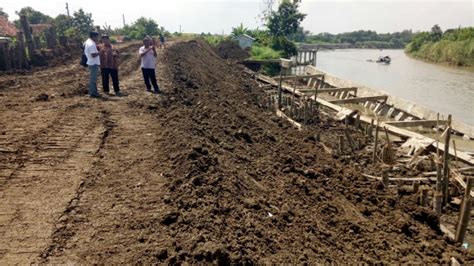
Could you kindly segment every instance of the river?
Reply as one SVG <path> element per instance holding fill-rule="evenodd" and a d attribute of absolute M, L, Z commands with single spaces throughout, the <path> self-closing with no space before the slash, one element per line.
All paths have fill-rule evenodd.
<path fill-rule="evenodd" d="M 353 81 L 362 85 L 385 91 L 390 94 L 413 102 L 443 114 L 452 114 L 454 120 L 459 120 L 474 126 L 474 70 L 468 69 L 431 64 L 408 57 L 402 50 L 350 49 L 331 51 L 319 51 L 317 55 L 317 68 L 341 78 Z M 376 60 L 381 55 L 389 55 L 392 59 L 391 65 L 384 65 L 366 61 L 370 59 Z"/>

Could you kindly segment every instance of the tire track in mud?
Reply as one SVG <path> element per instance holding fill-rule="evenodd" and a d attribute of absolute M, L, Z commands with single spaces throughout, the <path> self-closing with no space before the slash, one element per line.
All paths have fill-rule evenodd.
<path fill-rule="evenodd" d="M 0 185 L 0 264 L 26 264 L 38 260 L 38 255 L 45 251 L 51 241 L 51 234 L 58 230 L 58 224 L 65 219 L 65 215 L 71 212 L 86 187 L 87 179 L 93 176 L 92 170 L 95 164 L 100 158 L 100 150 L 106 145 L 106 140 L 115 124 L 109 117 L 108 104 L 121 100 L 109 99 L 98 101 L 84 97 L 76 97 L 84 91 L 80 81 L 85 77 L 78 78 L 79 67 L 71 64 L 61 68 L 54 68 L 50 70 L 41 70 L 25 77 L 29 80 L 21 80 L 16 76 L 0 78 L 14 80 L 13 85 L 0 91 L 0 101 L 5 102 L 0 120 L 7 126 L 0 131 Z M 34 101 L 35 97 L 41 93 L 51 96 L 47 101 Z M 122 48 L 127 51 L 138 49 L 136 43 Z M 67 76 L 58 78 L 58 74 Z M 39 112 L 30 112 L 38 108 Z M 20 114 L 19 120 L 14 118 Z"/>
<path fill-rule="evenodd" d="M 100 137 L 105 128 L 101 122 L 102 117 L 90 118 L 88 114 L 82 110 L 73 110 L 66 115 L 45 135 L 35 139 L 36 145 L 33 150 L 26 152 L 21 167 L 17 167 L 13 172 L 14 177 L 0 190 L 0 225 L 0 233 L 3 240 L 0 244 L 0 262 L 6 264 L 29 263 L 34 259 L 48 241 L 56 218 L 64 205 L 72 195 L 82 177 L 89 170 L 94 159 L 95 151 L 100 145 Z"/>
<path fill-rule="evenodd" d="M 120 238 L 114 237 L 118 230 L 117 223 L 129 220 L 131 224 L 136 221 L 130 216 L 136 217 L 148 212 L 143 212 L 147 201 L 141 201 L 141 198 L 146 198 L 150 195 L 158 195 L 162 181 L 159 172 L 149 173 L 156 169 L 157 151 L 157 134 L 160 130 L 155 118 L 147 110 L 143 110 L 142 106 L 153 106 L 157 99 L 155 95 L 146 94 L 141 78 L 141 74 L 133 65 L 120 76 L 129 96 L 101 105 L 108 114 L 105 125 L 109 128 L 104 134 L 97 155 L 98 159 L 94 162 L 89 174 L 77 188 L 75 195 L 57 221 L 50 243 L 44 248 L 37 261 L 41 263 L 50 263 L 93 262 L 98 261 L 104 249 L 113 254 L 119 247 L 130 248 L 125 244 L 120 242 Z M 127 65 L 133 64 L 135 57 L 129 55 Z M 121 229 L 120 235 L 126 235 L 129 230 Z M 132 228 L 138 225 L 130 224 Z M 132 235 L 136 231 L 131 229 Z M 134 103 L 140 103 L 138 107 Z M 101 241 L 109 241 L 107 244 Z"/>

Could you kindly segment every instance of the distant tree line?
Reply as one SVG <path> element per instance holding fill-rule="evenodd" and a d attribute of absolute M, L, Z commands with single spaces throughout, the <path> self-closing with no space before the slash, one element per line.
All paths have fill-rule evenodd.
<path fill-rule="evenodd" d="M 434 25 L 430 31 L 417 33 L 406 47 L 405 52 L 414 57 L 434 62 L 451 64 L 461 66 L 474 66 L 474 27 L 470 27 L 453 29 L 449 29 L 443 32 L 441 28 L 437 25 Z"/>
<path fill-rule="evenodd" d="M 340 44 L 344 43 L 349 45 L 354 48 L 365 48 L 402 49 L 410 42 L 414 35 L 414 33 L 410 30 L 405 30 L 401 32 L 389 33 L 377 33 L 376 31 L 364 30 L 335 34 L 325 33 L 313 34 L 309 31 L 305 30 L 300 26 L 297 31 L 289 37 L 290 39 L 296 42 L 302 43 L 321 44 Z"/>
<path fill-rule="evenodd" d="M 94 21 L 91 13 L 85 12 L 82 8 L 74 12 L 70 17 L 64 14 L 60 14 L 54 18 L 47 15 L 30 7 L 25 7 L 16 12 L 17 15 L 25 15 L 30 24 L 42 24 L 46 23 L 55 25 L 58 35 L 66 36 L 70 38 L 81 39 L 87 38 L 90 31 L 98 29 L 94 25 Z M 166 31 L 164 27 L 160 27 L 156 21 L 150 18 L 141 17 L 131 24 L 113 29 L 108 25 L 100 26 L 101 33 L 102 32 L 109 35 L 120 35 L 125 37 L 125 39 L 137 40 L 142 39 L 146 36 L 155 36 L 162 34 L 167 36 L 170 35 L 168 31 Z M 18 19 L 13 21 L 17 27 L 20 28 L 20 21 Z M 0 8 L 0 15 L 4 14 L 3 10 Z"/>

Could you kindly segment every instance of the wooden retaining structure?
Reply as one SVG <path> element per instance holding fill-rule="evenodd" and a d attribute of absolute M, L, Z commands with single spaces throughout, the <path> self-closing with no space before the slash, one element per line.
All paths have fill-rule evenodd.
<path fill-rule="evenodd" d="M 324 74 L 324 80 L 320 79 L 318 84 L 321 89 L 305 88 L 301 89 L 290 86 L 286 84 L 281 85 L 282 90 L 299 97 L 308 97 L 314 100 L 318 103 L 338 113 L 341 118 L 355 112 L 349 108 L 336 104 L 342 101 L 329 101 L 315 95 L 308 96 L 309 89 L 316 94 L 327 89 L 334 89 L 335 96 L 339 96 L 336 94 L 345 92 L 337 91 L 337 87 L 327 81 L 329 77 L 319 70 L 319 73 L 309 72 L 308 76 L 296 76 L 302 79 L 309 79 L 310 76 L 316 74 Z M 391 124 L 388 120 L 387 122 L 380 122 L 379 127 L 386 128 L 389 133 L 402 138 L 414 146 L 413 151 L 421 148 L 426 149 L 429 147 L 435 148 L 436 140 L 425 136 L 419 133 L 408 130 Z M 392 97 L 386 94 L 371 96 L 364 96 L 360 97 L 352 94 L 346 94 L 345 97 L 350 97 L 351 101 L 363 103 L 366 107 L 372 105 L 374 112 L 380 111 L 382 109 L 387 109 L 387 101 Z M 447 152 L 452 156 L 457 158 L 461 161 L 470 165 L 474 165 L 474 158 L 468 153 L 460 151 L 448 146 Z M 403 122 L 412 121 L 418 118 L 399 110 L 392 106 L 391 114 L 397 113 L 396 120 L 403 120 Z M 278 87 L 279 83 L 275 79 L 263 75 L 257 74 L 258 79 L 273 86 Z M 360 114 L 360 122 L 367 124 L 371 124 L 374 118 Z M 445 146 L 439 145 L 438 149 L 443 152 L 447 151 Z M 352 99 L 362 98 L 362 101 Z M 361 89 L 358 87 L 357 92 L 359 93 Z M 331 88 L 325 88 L 325 87 L 334 86 Z M 375 97 L 373 98 L 363 98 L 365 97 Z M 385 100 L 380 103 L 379 100 Z M 341 103 L 347 103 L 347 101 L 343 102 Z M 353 86 L 348 88 L 354 88 Z"/>
<path fill-rule="evenodd" d="M 21 15 L 20 18 L 21 29 L 14 38 L 0 38 L 0 71 L 8 71 L 13 70 L 28 69 L 32 66 L 41 66 L 47 64 L 47 61 L 57 56 L 61 56 L 64 50 L 68 50 L 70 48 L 68 40 L 65 36 L 58 36 L 54 25 L 51 25 L 40 33 L 43 37 L 33 35 L 32 29 L 25 15 Z"/>
<path fill-rule="evenodd" d="M 268 107 L 275 111 L 278 116 L 285 119 L 298 129 L 302 131 L 303 125 L 307 123 L 308 98 L 311 105 L 310 109 L 313 113 L 313 101 L 337 112 L 336 116 L 340 120 L 344 119 L 347 127 L 349 118 L 355 116 L 355 125 L 359 130 L 361 121 L 369 124 L 371 129 L 375 125 L 377 133 L 380 129 L 385 130 L 389 150 L 391 145 L 389 132 L 403 138 L 408 143 L 421 145 L 413 149 L 414 153 L 406 166 L 410 166 L 427 147 L 433 145 L 436 141 L 417 133 L 399 127 L 424 126 L 434 126 L 439 127 L 441 123 L 445 123 L 446 127 L 444 134 L 445 145 L 437 145 L 436 149 L 443 151 L 443 164 L 440 160 L 439 153 L 435 160 L 437 167 L 436 178 L 431 178 L 427 176 L 415 178 L 390 178 L 387 171 L 382 171 L 382 177 L 361 174 L 365 177 L 381 181 L 385 187 L 393 187 L 389 182 L 412 182 L 414 193 L 419 193 L 419 202 L 421 206 L 428 207 L 429 201 L 429 188 L 425 186 L 420 187 L 420 182 L 436 183 L 436 189 L 431 197 L 433 210 L 441 217 L 442 207 L 447 204 L 448 192 L 448 186 L 451 181 L 460 185 L 465 190 L 457 225 L 454 234 L 443 222 L 439 224 L 441 231 L 450 238 L 459 243 L 463 243 L 471 215 L 470 214 L 474 194 L 471 190 L 474 183 L 474 177 L 469 177 L 465 183 L 459 172 L 463 170 L 472 170 L 472 167 L 468 167 L 453 169 L 449 165 L 449 158 L 452 154 L 455 159 L 463 161 L 468 164 L 473 165 L 473 158 L 468 154 L 456 150 L 454 142 L 454 149 L 450 147 L 451 116 L 445 121 L 439 119 L 435 121 L 427 119 L 421 120 L 391 121 L 374 123 L 374 119 L 359 114 L 353 110 L 337 105 L 340 101 L 328 101 L 318 97 L 318 90 L 323 90 L 328 85 L 325 81 L 325 76 L 312 84 L 312 75 L 300 76 L 304 84 L 307 80 L 307 87 L 311 89 L 301 89 L 297 87 L 297 77 L 289 78 L 294 87 L 281 83 L 285 78 L 280 76 L 279 83 L 267 76 L 256 74 L 257 79 L 278 88 L 278 104 L 276 104 L 275 96 L 268 96 Z M 363 98 L 358 103 L 377 102 L 375 110 L 385 103 L 389 96 L 368 98 L 369 96 L 362 97 L 346 94 L 338 96 L 345 99 Z M 290 115 L 286 115 L 281 107 L 282 90 L 291 95 L 291 105 L 285 104 Z M 295 114 L 294 105 L 299 105 L 300 111 L 304 106 L 304 124 L 299 123 L 291 117 Z M 351 152 L 361 148 L 361 144 L 355 145 L 347 130 L 344 131 Z M 344 136 L 339 136 L 338 154 L 343 154 L 346 149 L 344 143 Z M 377 148 L 377 139 L 378 133 L 375 134 L 374 156 L 373 161 L 382 160 L 376 156 Z M 330 93 L 336 94 L 346 92 L 335 87 Z M 322 144 L 325 151 L 331 155 L 334 151 Z M 452 264 L 459 264 L 455 258 L 451 258 Z M 300 102 L 295 104 L 295 96 L 300 97 Z M 301 114 L 296 113 L 296 119 L 301 120 Z M 442 169 L 444 173 L 442 175 L 440 166 L 444 164 Z"/>

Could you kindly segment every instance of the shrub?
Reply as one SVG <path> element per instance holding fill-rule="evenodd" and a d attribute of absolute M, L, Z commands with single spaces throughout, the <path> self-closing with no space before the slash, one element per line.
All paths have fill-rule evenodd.
<path fill-rule="evenodd" d="M 282 57 L 282 56 L 280 52 L 276 51 L 271 48 L 266 46 L 254 45 L 251 49 L 251 58 L 254 59 L 258 60 L 277 59 Z"/>
<path fill-rule="evenodd" d="M 297 49 L 295 44 L 287 39 L 286 37 L 275 37 L 274 39 L 273 37 L 271 48 L 275 50 L 282 51 L 282 53 L 283 57 L 288 58 L 292 56 L 297 55 Z"/>

